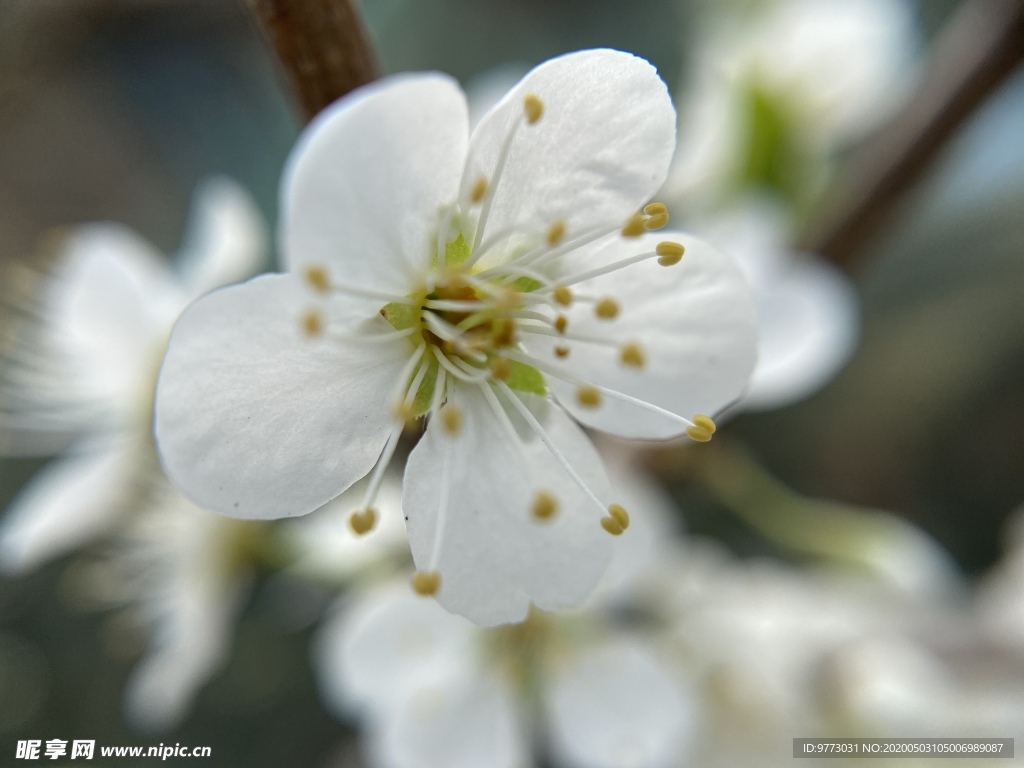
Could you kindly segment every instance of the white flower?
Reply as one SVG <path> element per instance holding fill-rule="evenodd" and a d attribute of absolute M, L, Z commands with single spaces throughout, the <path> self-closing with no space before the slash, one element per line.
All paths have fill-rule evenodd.
<path fill-rule="evenodd" d="M 773 176 L 793 176 L 799 155 L 829 152 L 874 128 L 897 107 L 914 79 L 915 30 L 910 9 L 904 0 L 771 0 L 753 14 L 738 15 L 707 34 L 694 65 L 694 78 L 683 115 L 680 144 L 670 184 L 675 193 L 687 193 L 698 206 L 712 193 L 754 169 L 745 166 L 774 161 Z M 763 153 L 781 150 L 787 154 L 769 159 Z M 761 130 L 760 141 L 752 144 L 751 137 Z"/>
<path fill-rule="evenodd" d="M 859 305 L 854 285 L 839 269 L 810 254 L 793 252 L 787 245 L 788 232 L 792 229 L 783 210 L 764 199 L 747 199 L 711 217 L 696 229 L 736 259 L 746 274 L 757 300 L 761 334 L 757 366 L 741 407 L 751 410 L 779 408 L 799 401 L 818 391 L 842 369 L 856 349 L 860 333 Z"/>
<path fill-rule="evenodd" d="M 0 528 L 0 567 L 19 572 L 80 545 L 107 529 L 119 517 L 140 505 L 149 476 L 160 474 L 151 447 L 151 403 L 156 371 L 170 328 L 181 309 L 206 290 L 252 275 L 264 256 L 265 234 L 255 206 L 244 191 L 226 178 L 208 180 L 197 194 L 189 235 L 171 271 L 162 255 L 126 227 L 110 223 L 83 225 L 69 230 L 24 337 L 6 362 L 0 387 L 0 436 L 8 453 L 35 453 L 42 446 L 53 446 L 55 434 L 77 438 L 71 450 L 43 468 L 12 502 Z"/>
<path fill-rule="evenodd" d="M 756 343 L 754 309 L 738 268 L 699 241 L 681 234 L 651 234 L 668 220 L 663 205 L 645 205 L 664 180 L 674 146 L 675 116 L 664 85 L 648 62 L 620 52 L 596 49 L 554 59 L 531 71 L 468 135 L 465 96 L 451 79 L 437 74 L 395 76 L 347 95 L 312 122 L 291 158 L 282 188 L 283 256 L 291 271 L 211 294 L 188 308 L 174 330 L 158 387 L 155 431 L 169 476 L 197 503 L 240 518 L 271 518 L 309 513 L 373 470 L 359 518 L 362 529 L 372 527 L 375 490 L 409 417 L 428 415 L 426 433 L 408 460 L 403 501 L 420 592 L 435 593 L 445 607 L 486 625 L 523 619 L 531 602 L 545 610 L 579 604 L 597 583 L 611 551 L 605 530 L 620 534 L 628 520 L 607 487 L 598 457 L 568 412 L 586 425 L 635 438 L 711 437 L 712 414 L 741 396 L 753 365 Z"/>
<path fill-rule="evenodd" d="M 126 720 L 145 731 L 162 731 L 176 726 L 186 714 L 198 689 L 216 672 L 227 658 L 232 627 L 252 577 L 253 556 L 267 533 L 255 523 L 227 519 L 198 508 L 171 487 L 156 487 L 144 513 L 133 518 L 108 542 L 98 559 L 77 572 L 76 587 L 87 600 L 108 608 L 125 608 L 136 624 L 151 633 L 146 652 L 127 680 L 124 707 Z"/>
<path fill-rule="evenodd" d="M 482 629 L 430 602 L 419 600 L 400 585 L 383 585 L 364 593 L 357 601 L 340 601 L 317 637 L 314 659 L 322 696 L 329 709 L 341 718 L 357 717 L 364 728 L 367 756 L 372 764 L 394 768 L 515 768 L 531 764 L 534 747 L 544 747 L 556 764 L 573 768 L 654 768 L 677 765 L 695 735 L 694 710 L 686 688 L 647 631 L 617 629 L 611 590 L 593 598 L 586 610 L 557 615 L 532 612 L 524 624 Z M 638 515 L 635 527 L 650 547 L 640 554 L 626 538 L 615 542 L 622 566 L 651 565 L 651 547 L 666 543 L 659 526 Z M 662 501 L 644 491 L 630 502 L 648 501 L 656 514 Z M 614 582 L 629 582 L 629 567 L 623 567 Z M 626 478 L 631 491 L 638 486 Z"/>

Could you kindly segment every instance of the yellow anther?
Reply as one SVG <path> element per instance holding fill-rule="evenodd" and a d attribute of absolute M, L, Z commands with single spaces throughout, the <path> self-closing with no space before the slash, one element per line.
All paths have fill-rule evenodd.
<path fill-rule="evenodd" d="M 512 373 L 511 365 L 507 359 L 495 356 L 490 358 L 489 365 L 493 378 L 504 381 L 508 379 Z"/>
<path fill-rule="evenodd" d="M 422 596 L 427 597 L 435 595 L 439 590 L 441 582 L 441 577 L 439 573 L 435 571 L 417 571 L 412 578 L 411 583 L 413 590 L 418 594 Z"/>
<path fill-rule="evenodd" d="M 695 425 L 687 427 L 686 434 L 692 439 L 698 442 L 709 442 L 712 438 L 712 432 L 704 427 Z"/>
<path fill-rule="evenodd" d="M 685 248 L 682 244 L 671 241 L 663 241 L 658 244 L 655 250 L 659 257 L 658 262 L 663 266 L 672 266 L 679 263 L 685 252 Z"/>
<path fill-rule="evenodd" d="M 461 429 L 462 421 L 462 411 L 452 404 L 447 404 L 440 412 L 442 426 L 445 432 L 450 435 L 457 435 Z"/>
<path fill-rule="evenodd" d="M 500 319 L 494 321 L 494 331 L 491 337 L 493 347 L 505 347 L 512 346 L 516 341 L 516 334 L 515 323 L 510 319 Z"/>
<path fill-rule="evenodd" d="M 602 398 L 600 390 L 593 386 L 589 385 L 582 385 L 577 391 L 577 400 L 580 405 L 589 408 L 595 408 L 600 406 L 602 402 Z"/>
<path fill-rule="evenodd" d="M 487 178 L 480 176 L 475 182 L 472 188 L 470 198 L 472 204 L 479 204 L 483 199 L 487 193 L 489 185 Z"/>
<path fill-rule="evenodd" d="M 698 414 L 692 417 L 692 420 L 696 426 L 713 434 L 716 432 L 717 427 L 713 419 L 703 414 Z"/>
<path fill-rule="evenodd" d="M 549 246 L 555 246 L 561 241 L 565 234 L 566 230 L 566 226 L 565 221 L 560 219 L 553 222 L 550 226 L 547 233 L 546 239 Z"/>
<path fill-rule="evenodd" d="M 528 124 L 535 124 L 542 116 L 544 109 L 543 101 L 536 95 L 531 93 L 524 96 L 524 111 Z"/>
<path fill-rule="evenodd" d="M 567 328 L 568 324 L 568 318 L 564 315 L 559 314 L 555 319 L 554 324 L 555 329 L 560 333 L 564 334 Z"/>
<path fill-rule="evenodd" d="M 571 305 L 573 300 L 573 293 L 567 286 L 556 286 L 553 291 L 552 295 L 556 303 L 567 307 Z"/>
<path fill-rule="evenodd" d="M 595 305 L 595 313 L 598 318 L 608 320 L 614 319 L 619 314 L 620 306 L 616 300 L 610 297 L 602 297 Z"/>
<path fill-rule="evenodd" d="M 517 291 L 513 289 L 507 289 L 502 291 L 495 301 L 495 306 L 498 310 L 505 311 L 510 311 L 519 308 L 522 302 L 521 294 Z"/>
<path fill-rule="evenodd" d="M 553 350 L 556 357 L 563 359 L 568 357 L 570 353 L 570 347 L 562 345 L 557 345 L 559 346 L 555 346 Z"/>
<path fill-rule="evenodd" d="M 301 327 L 304 334 L 311 338 L 321 335 L 323 331 L 324 321 L 322 313 L 319 310 L 311 309 L 302 316 L 301 323 Z"/>
<path fill-rule="evenodd" d="M 633 341 L 623 346 L 620 353 L 620 360 L 622 364 L 628 367 L 639 369 L 644 367 L 646 360 L 644 352 L 641 346 Z"/>
<path fill-rule="evenodd" d="M 664 227 L 669 222 L 669 216 L 667 212 L 662 212 L 649 216 L 643 223 L 643 228 L 649 231 L 658 230 Z"/>
<path fill-rule="evenodd" d="M 540 490 L 536 492 L 533 499 L 531 510 L 533 517 L 539 520 L 549 520 L 555 515 L 558 509 L 558 502 L 554 495 L 547 491 Z"/>
<path fill-rule="evenodd" d="M 626 511 L 624 507 L 618 504 L 611 504 L 608 508 L 609 516 L 624 530 L 629 527 L 630 519 L 628 512 Z"/>
<path fill-rule="evenodd" d="M 320 293 L 327 293 L 331 289 L 329 274 L 325 267 L 318 265 L 310 265 L 305 268 L 303 275 L 306 281 L 311 288 Z"/>
<path fill-rule="evenodd" d="M 361 536 L 371 531 L 376 525 L 378 518 L 378 513 L 373 507 L 354 512 L 350 515 L 349 522 L 351 528 L 356 535 Z"/>
<path fill-rule="evenodd" d="M 653 202 L 643 207 L 643 213 L 649 216 L 665 213 L 667 212 L 667 207 L 662 202 Z"/>
<path fill-rule="evenodd" d="M 618 536 L 623 533 L 624 529 L 616 519 L 610 516 L 600 518 L 601 527 L 613 536 Z"/>
<path fill-rule="evenodd" d="M 638 237 L 644 233 L 645 229 L 645 217 L 641 214 L 634 214 L 626 223 L 621 230 L 622 237 Z"/>
<path fill-rule="evenodd" d="M 407 422 L 415 418 L 416 414 L 412 405 L 404 401 L 398 401 L 393 408 L 393 415 L 395 419 L 403 423 Z"/>

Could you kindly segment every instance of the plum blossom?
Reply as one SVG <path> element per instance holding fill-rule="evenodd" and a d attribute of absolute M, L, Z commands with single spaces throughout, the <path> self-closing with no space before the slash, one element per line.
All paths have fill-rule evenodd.
<path fill-rule="evenodd" d="M 65 232 L 51 272 L 43 277 L 39 297 L 25 306 L 28 322 L 7 355 L 0 384 L 0 444 L 5 454 L 44 455 L 53 447 L 72 441 L 71 447 L 37 474 L 11 503 L 0 527 L 0 568 L 20 572 L 89 541 L 108 530 L 118 518 L 144 506 L 150 478 L 162 476 L 153 454 L 151 432 L 153 390 L 157 369 L 171 327 L 179 312 L 193 299 L 212 288 L 253 275 L 265 256 L 266 238 L 262 220 L 247 193 L 227 178 L 212 178 L 197 191 L 188 234 L 172 268 L 156 249 L 122 224 L 106 223 L 82 224 Z"/>
<path fill-rule="evenodd" d="M 664 181 L 675 145 L 675 115 L 665 85 L 648 62 L 620 51 L 590 50 L 553 59 L 530 71 L 469 133 L 465 96 L 455 82 L 440 73 L 389 77 L 340 99 L 310 123 L 290 158 L 282 185 L 283 259 L 289 271 L 212 293 L 187 308 L 174 329 L 158 384 L 155 430 L 167 474 L 196 503 L 234 517 L 264 519 L 307 514 L 369 474 L 366 492 L 350 523 L 360 533 L 374 528 L 376 491 L 408 421 L 425 417 L 425 433 L 406 463 L 403 504 L 414 562 L 414 589 L 482 625 L 523 620 L 532 604 L 547 611 L 580 604 L 593 589 L 611 556 L 611 539 L 629 525 L 628 513 L 611 492 L 596 452 L 577 423 L 631 438 L 709 440 L 715 428 L 711 416 L 743 395 L 756 356 L 756 314 L 742 274 L 732 262 L 693 236 L 659 230 L 669 221 L 665 205 L 648 202 Z"/>
<path fill-rule="evenodd" d="M 126 717 L 138 727 L 155 731 L 175 725 L 184 715 L 196 691 L 220 665 L 226 653 L 232 621 L 246 590 L 251 563 L 244 542 L 254 539 L 253 525 L 227 519 L 198 508 L 169 485 L 158 464 L 152 442 L 152 401 L 158 363 L 175 317 L 188 302 L 205 291 L 252 275 L 265 255 L 266 239 L 262 221 L 247 192 L 228 179 L 216 178 L 203 183 L 196 197 L 188 234 L 172 269 L 155 249 L 126 227 L 108 222 L 78 226 L 66 233 L 36 305 L 26 306 L 29 323 L 10 354 L 0 391 L 4 445 L 11 452 L 32 454 L 71 438 L 74 444 L 37 474 L 12 502 L 0 527 L 0 568 L 19 573 L 103 536 L 102 555 L 73 581 L 90 604 L 128 609 L 140 626 L 153 630 L 149 650 L 129 679 L 125 697 Z"/>

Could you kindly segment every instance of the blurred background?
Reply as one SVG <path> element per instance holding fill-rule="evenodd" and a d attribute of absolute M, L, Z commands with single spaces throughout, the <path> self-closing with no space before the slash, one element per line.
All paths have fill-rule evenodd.
<path fill-rule="evenodd" d="M 807 377 L 735 412 L 703 455 L 679 446 L 659 446 L 642 458 L 671 499 L 688 538 L 715 541 L 740 563 L 770 559 L 798 573 L 825 560 L 849 564 L 872 559 L 857 548 L 870 518 L 896 539 L 926 536 L 928 557 L 946 562 L 959 586 L 951 602 L 960 607 L 1011 556 L 1010 522 L 1024 495 L 1024 70 L 1006 77 L 840 271 L 829 267 L 825 303 L 792 320 L 796 326 L 830 329 L 800 367 Z M 255 23 L 238 0 L 0 0 L 0 256 L 5 340 L 24 322 L 24 276 L 46 273 L 54 230 L 89 221 L 120 221 L 167 255 L 178 251 L 198 182 L 214 174 L 230 175 L 249 191 L 273 233 L 279 173 L 302 125 Z M 760 65 L 756 27 L 773 13 L 770 2 L 563 0 L 431 0 L 363 0 L 362 9 L 384 72 L 436 69 L 451 73 L 477 95 L 556 54 L 599 45 L 632 51 L 655 64 L 676 98 L 684 143 L 664 196 L 676 220 L 742 248 L 758 231 L 769 243 L 751 249 L 785 251 L 812 229 L 844 170 L 921 82 L 935 39 L 961 9 L 957 0 L 908 1 L 872 45 L 890 45 L 891 70 L 871 74 L 883 87 L 864 87 L 864 111 L 834 124 L 802 103 L 781 119 L 771 94 L 796 94 L 797 79 L 748 78 Z M 217 766 L 361 765 L 355 721 L 339 722 L 321 705 L 308 651 L 318 612 L 335 591 L 308 587 L 297 610 L 293 592 L 261 564 L 241 608 L 225 662 L 201 691 L 179 725 L 154 737 L 126 725 L 122 695 L 147 639 L 81 597 L 79 561 L 96 543 L 0 580 L 0 746 L 6 763 L 18 738 L 89 738 L 103 744 L 211 744 Z M 14 455 L 0 460 L 0 509 L 47 466 L 46 457 Z M 729 109 L 755 109 L 735 147 L 707 148 L 702 114 L 728 121 Z M 1024 688 L 1024 641 L 1011 653 L 987 640 L 971 650 Z M 884 58 L 881 51 L 837 36 L 839 53 Z M 914 556 L 896 545 L 879 569 L 892 571 Z M 769 277 L 765 313 L 774 301 L 795 306 Z M 729 86 L 749 101 L 714 104 Z M 1019 576 L 1016 607 L 1024 606 L 1024 576 Z M 859 64 L 837 63 L 832 78 Z M 276 268 L 271 246 L 263 268 Z M 728 159 L 712 168 L 716 151 Z"/>

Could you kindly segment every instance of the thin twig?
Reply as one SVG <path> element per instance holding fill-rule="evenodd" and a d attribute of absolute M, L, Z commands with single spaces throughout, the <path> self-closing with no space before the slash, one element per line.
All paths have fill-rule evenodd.
<path fill-rule="evenodd" d="M 305 120 L 309 120 L 330 103 L 357 87 L 377 79 L 378 69 L 373 49 L 353 0 L 248 0 L 249 5 L 285 73 Z"/>
<path fill-rule="evenodd" d="M 936 43 L 927 74 L 918 93 L 889 125 L 852 158 L 849 167 L 858 171 L 842 178 L 830 213 L 824 216 L 824 226 L 811 234 L 802 245 L 847 269 L 859 258 L 870 237 L 887 219 L 899 199 L 922 175 L 932 161 L 971 114 L 1011 74 L 1024 57 L 1024 2 L 1020 0 L 972 0 L 963 3 Z"/>

